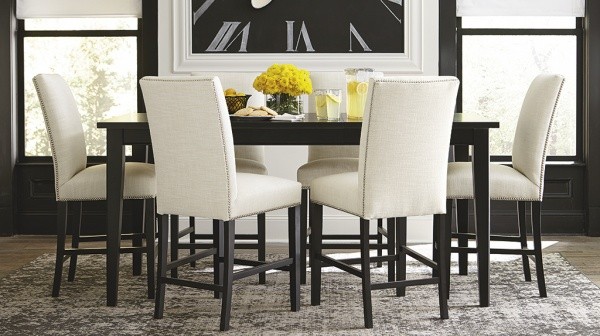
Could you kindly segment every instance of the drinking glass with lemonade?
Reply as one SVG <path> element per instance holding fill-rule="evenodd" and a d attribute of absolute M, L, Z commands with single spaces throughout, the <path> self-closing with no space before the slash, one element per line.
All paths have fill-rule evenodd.
<path fill-rule="evenodd" d="M 341 97 L 342 97 L 341 90 L 337 89 L 318 89 L 314 91 L 317 117 L 318 120 L 339 121 L 340 117 Z"/>

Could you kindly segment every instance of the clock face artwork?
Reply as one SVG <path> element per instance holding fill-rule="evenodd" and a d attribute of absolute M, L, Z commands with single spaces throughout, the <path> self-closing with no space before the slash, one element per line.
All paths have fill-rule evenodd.
<path fill-rule="evenodd" d="M 404 4 L 402 0 L 191 0 L 192 28 L 192 53 L 197 54 L 224 53 L 229 54 L 250 53 L 404 53 Z"/>

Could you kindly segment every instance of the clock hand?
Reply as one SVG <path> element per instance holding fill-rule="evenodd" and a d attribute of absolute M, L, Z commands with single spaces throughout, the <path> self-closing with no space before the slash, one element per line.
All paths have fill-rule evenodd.
<path fill-rule="evenodd" d="M 197 21 L 206 11 L 215 1 L 216 0 L 206 0 L 199 8 L 199 9 L 195 11 L 193 17 L 194 23 L 194 25 Z"/>
<path fill-rule="evenodd" d="M 380 0 L 381 2 L 388 10 L 394 17 L 399 23 L 402 23 L 401 19 L 394 13 L 384 1 L 385 0 Z M 402 4 L 402 0 L 386 0 L 397 4 L 403 5 Z"/>
<path fill-rule="evenodd" d="M 256 9 L 260 9 L 268 5 L 272 0 L 251 0 L 251 2 L 252 6 Z"/>

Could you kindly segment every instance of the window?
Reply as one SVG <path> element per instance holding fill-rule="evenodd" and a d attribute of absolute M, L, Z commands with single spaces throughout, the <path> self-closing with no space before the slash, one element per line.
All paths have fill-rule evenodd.
<path fill-rule="evenodd" d="M 541 73 L 558 73 L 566 78 L 553 125 L 548 150 L 549 160 L 566 160 L 573 161 L 582 159 L 582 91 L 583 19 L 572 17 L 504 17 L 466 16 L 458 19 L 459 73 L 462 84 L 462 94 L 459 105 L 460 111 L 476 113 L 500 121 L 500 129 L 490 131 L 490 152 L 493 160 L 501 161 L 510 160 L 513 139 L 522 101 L 529 85 L 535 76 Z"/>
<path fill-rule="evenodd" d="M 96 128 L 96 121 L 107 117 L 137 111 L 137 87 L 139 56 L 138 47 L 140 40 L 139 20 L 135 15 L 90 17 L 89 13 L 82 15 L 66 15 L 62 17 L 54 13 L 46 17 L 38 11 L 33 17 L 20 18 L 18 22 L 20 63 L 19 68 L 21 99 L 20 110 L 21 126 L 20 147 L 21 159 L 31 160 L 37 157 L 46 157 L 51 155 L 47 134 L 39 103 L 32 79 L 38 73 L 54 73 L 62 75 L 70 86 L 77 103 L 82 119 L 88 156 L 104 156 L 106 152 L 106 141 L 105 132 Z M 35 0 L 21 0 L 22 7 L 26 7 Z M 31 5 L 31 9 L 40 9 Z"/>

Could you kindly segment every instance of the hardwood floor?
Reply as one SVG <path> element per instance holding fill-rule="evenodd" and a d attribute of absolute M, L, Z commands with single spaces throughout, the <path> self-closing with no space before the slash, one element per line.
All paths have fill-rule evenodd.
<path fill-rule="evenodd" d="M 552 241 L 558 241 L 558 243 L 545 249 L 545 253 L 560 252 L 570 263 L 584 274 L 597 285 L 600 286 L 600 237 L 570 236 L 546 236 L 543 240 Z M 0 278 L 20 268 L 45 253 L 53 253 L 55 250 L 55 238 L 50 236 L 16 236 L 14 237 L 0 237 Z M 282 253 L 288 252 L 286 247 L 276 245 L 272 245 L 268 247 L 270 252 L 277 252 L 280 248 Z M 101 246 L 101 243 L 96 244 Z"/>

